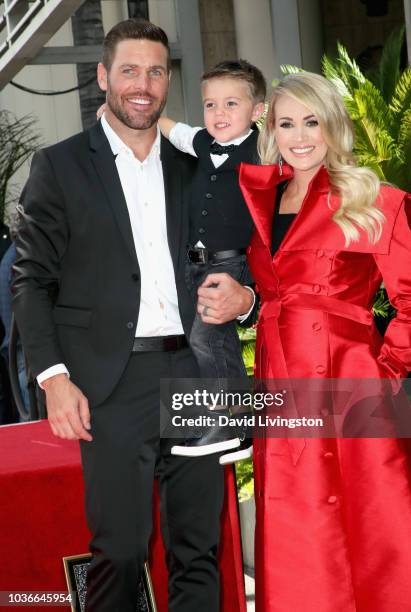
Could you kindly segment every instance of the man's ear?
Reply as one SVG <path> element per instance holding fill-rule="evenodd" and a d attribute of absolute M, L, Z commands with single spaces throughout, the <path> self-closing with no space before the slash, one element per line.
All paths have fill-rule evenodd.
<path fill-rule="evenodd" d="M 265 108 L 265 104 L 264 102 L 260 102 L 254 106 L 252 116 L 252 121 L 255 122 L 259 119 L 264 112 Z"/>
<path fill-rule="evenodd" d="M 108 87 L 107 80 L 107 71 L 104 65 L 100 62 L 97 67 L 97 79 L 99 86 L 102 91 L 107 91 Z"/>

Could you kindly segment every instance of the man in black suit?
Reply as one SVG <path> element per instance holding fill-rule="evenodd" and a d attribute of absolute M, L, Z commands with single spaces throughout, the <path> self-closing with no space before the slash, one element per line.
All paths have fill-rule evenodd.
<path fill-rule="evenodd" d="M 218 612 L 218 574 L 216 556 L 219 537 L 219 518 L 223 495 L 223 475 L 215 456 L 191 459 L 170 456 L 171 441 L 159 438 L 159 378 L 198 376 L 197 366 L 187 342 L 195 311 L 184 281 L 185 246 L 187 238 L 187 190 L 192 174 L 192 161 L 161 138 L 156 124 L 166 101 L 170 72 L 168 40 L 163 30 L 146 21 L 128 20 L 115 26 L 106 37 L 97 80 L 107 95 L 107 110 L 100 123 L 90 130 L 36 153 L 22 198 L 14 297 L 15 315 L 31 367 L 45 391 L 51 429 L 60 438 L 80 439 L 86 490 L 87 517 L 92 534 L 91 550 L 94 556 L 88 576 L 87 612 L 134 612 L 139 575 L 146 557 L 150 532 L 153 477 L 159 475 L 163 529 L 170 575 L 169 610 L 175 612 Z M 213 316 L 222 323 L 249 310 L 251 293 L 223 274 L 218 290 L 204 289 L 198 308 L 212 310 Z"/>

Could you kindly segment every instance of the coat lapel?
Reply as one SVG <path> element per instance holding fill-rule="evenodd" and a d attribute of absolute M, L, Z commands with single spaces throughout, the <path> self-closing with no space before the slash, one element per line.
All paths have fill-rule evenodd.
<path fill-rule="evenodd" d="M 183 200 L 183 192 L 182 177 L 180 169 L 180 162 L 178 158 L 176 150 L 165 138 L 161 137 L 161 144 L 160 153 L 163 172 L 165 195 L 166 216 L 168 244 L 175 269 L 177 268 L 178 264 L 179 255 L 181 251 L 181 224 L 182 215 L 186 212 Z"/>
<path fill-rule="evenodd" d="M 240 166 L 240 185 L 247 203 L 258 233 L 263 243 L 270 252 L 271 248 L 272 227 L 276 193 L 278 183 L 288 180 L 292 175 L 292 170 L 287 166 L 283 166 L 281 175 L 278 165 L 270 165 L 260 166 L 242 163 Z"/>
<path fill-rule="evenodd" d="M 128 250 L 135 264 L 137 265 L 137 258 L 127 205 L 123 191 L 115 162 L 115 158 L 101 126 L 100 122 L 89 131 L 90 139 L 90 144 L 91 158 L 104 189 L 118 227 Z"/>

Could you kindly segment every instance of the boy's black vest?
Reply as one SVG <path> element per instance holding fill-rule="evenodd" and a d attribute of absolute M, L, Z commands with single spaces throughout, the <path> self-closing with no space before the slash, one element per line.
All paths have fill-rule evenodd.
<path fill-rule="evenodd" d="M 210 157 L 210 146 L 214 139 L 205 129 L 196 134 L 193 141 L 193 147 L 198 158 L 197 168 L 193 181 L 190 208 L 190 227 L 189 242 L 192 247 L 199 241 L 212 252 L 234 249 L 246 248 L 249 244 L 254 226 L 240 189 L 237 168 L 241 162 L 258 164 L 257 145 L 258 131 L 254 130 L 229 156 L 227 160 L 216 169 Z"/>

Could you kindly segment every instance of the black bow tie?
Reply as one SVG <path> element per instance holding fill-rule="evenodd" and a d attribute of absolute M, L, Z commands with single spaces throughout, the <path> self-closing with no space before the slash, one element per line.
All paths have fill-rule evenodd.
<path fill-rule="evenodd" d="M 220 155 L 232 153 L 235 149 L 236 145 L 231 144 L 226 146 L 221 145 L 216 142 L 215 142 L 210 145 L 210 152 L 211 154 Z"/>

